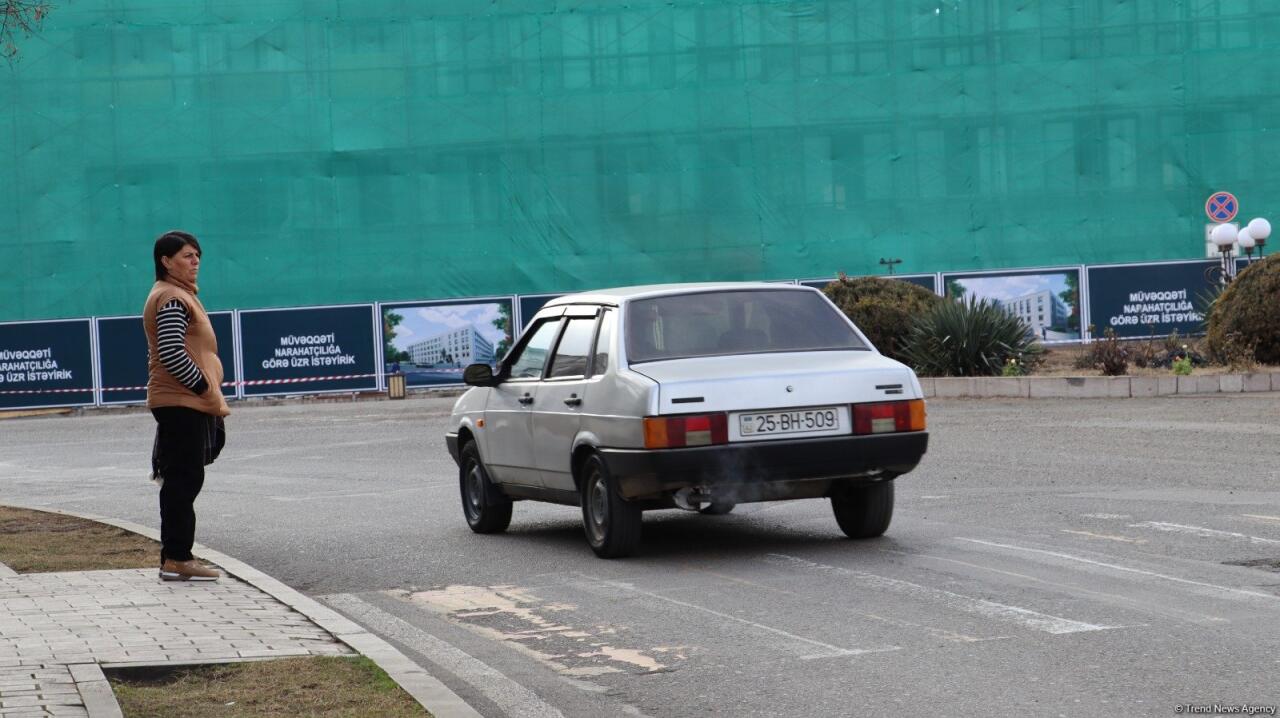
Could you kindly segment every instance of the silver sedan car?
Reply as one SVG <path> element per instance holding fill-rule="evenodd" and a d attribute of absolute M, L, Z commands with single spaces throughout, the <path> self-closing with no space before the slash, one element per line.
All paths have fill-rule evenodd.
<path fill-rule="evenodd" d="M 498 367 L 473 363 L 463 374 L 471 388 L 455 403 L 445 441 L 459 467 L 462 505 L 469 527 L 480 534 L 506 530 L 515 500 L 539 500 L 581 507 L 587 542 L 599 557 L 632 555 L 640 544 L 642 511 L 667 507 L 720 515 L 742 502 L 828 497 L 840 528 L 851 538 L 879 537 L 889 526 L 893 509 L 894 479 L 914 469 L 927 449 L 925 406 L 919 382 L 911 369 L 878 353 L 858 328 L 819 291 L 801 286 L 760 283 L 720 283 L 630 287 L 563 296 L 545 304 Z"/>

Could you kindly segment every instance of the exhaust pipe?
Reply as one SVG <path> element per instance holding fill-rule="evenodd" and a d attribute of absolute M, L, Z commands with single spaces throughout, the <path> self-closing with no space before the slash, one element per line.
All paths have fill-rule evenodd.
<path fill-rule="evenodd" d="M 700 510 L 702 504 L 711 502 L 711 496 L 705 487 L 687 487 L 675 491 L 672 496 L 673 501 L 678 508 L 688 511 L 697 512 Z"/>

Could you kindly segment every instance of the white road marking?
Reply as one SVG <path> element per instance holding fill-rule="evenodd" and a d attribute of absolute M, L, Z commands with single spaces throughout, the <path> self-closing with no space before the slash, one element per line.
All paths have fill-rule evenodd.
<path fill-rule="evenodd" d="M 1206 625 L 1212 625 L 1229 622 L 1225 618 L 1164 607 L 1154 606 L 1147 600 L 1084 588 L 1075 583 L 1064 583 L 1053 581 L 1030 575 L 947 557 L 934 555 L 882 549 L 884 552 L 955 564 L 978 570 L 1016 578 L 1027 581 L 1045 585 L 1070 593 L 1089 596 L 1105 601 L 1123 603 L 1139 611 L 1176 618 Z M 1129 627 L 1144 626 L 1148 624 L 1137 624 Z"/>
<path fill-rule="evenodd" d="M 507 715 L 516 718 L 565 718 L 559 710 L 544 701 L 536 694 L 487 664 L 446 642 L 352 594 L 338 594 L 319 597 L 322 601 L 354 618 L 361 624 L 416 650 L 473 687 L 500 708 Z"/>
<path fill-rule="evenodd" d="M 817 563 L 796 557 L 781 554 L 768 555 L 802 567 L 854 578 L 862 585 L 885 589 L 913 597 L 940 602 L 953 609 L 1019 624 L 1025 627 L 1057 635 L 1082 632 L 1108 630 L 1123 627 L 1091 624 L 1050 615 L 1023 608 L 971 597 L 862 571 Z"/>
<path fill-rule="evenodd" d="M 1280 540 L 1264 538 L 1233 532 L 1223 531 L 1202 527 L 1162 522 L 1153 522 L 1149 521 L 1129 525 L 1133 528 L 1148 528 L 1166 532 L 1185 533 L 1207 538 L 1220 538 L 1245 539 L 1252 543 L 1276 545 L 1280 545 Z"/>
<path fill-rule="evenodd" d="M 1006 639 L 1010 636 L 978 637 L 908 621 L 855 610 L 854 614 L 881 622 L 888 623 L 896 626 L 921 630 L 942 639 L 957 642 L 981 642 Z M 749 585 L 756 589 L 777 592 L 791 596 L 798 596 L 797 592 L 724 574 L 694 566 L 685 565 L 684 570 L 694 571 L 707 574 L 723 580 Z"/>
<path fill-rule="evenodd" d="M 1125 519 L 1131 519 L 1132 515 L 1124 514 L 1098 513 L 1090 513 L 1086 514 L 1082 514 L 1083 517 L 1090 518 L 1114 520 Z"/>
<path fill-rule="evenodd" d="M 1059 552 L 1045 550 L 961 537 L 957 536 L 955 540 L 1011 550 L 1051 556 L 1062 559 L 1110 569 L 1117 571 L 1136 574 L 1209 589 L 1229 595 L 1250 598 L 1263 598 L 1271 600 L 1280 600 L 1280 596 L 1260 592 L 1205 583 L 1130 567 L 1107 563 Z"/>
<path fill-rule="evenodd" d="M 1071 530 L 1063 529 L 1062 532 L 1072 534 L 1085 536 L 1091 538 L 1095 538 L 1115 541 L 1129 543 L 1142 544 L 1147 543 L 1147 539 L 1136 539 L 1128 537 L 1115 535 L 1101 534 L 1080 530 Z"/>
<path fill-rule="evenodd" d="M 1280 517 L 1274 516 L 1265 515 L 1261 515 L 1243 514 L 1242 517 L 1268 521 L 1280 522 Z"/>
<path fill-rule="evenodd" d="M 584 578 L 598 584 L 628 591 L 661 601 L 709 614 L 725 620 L 750 626 L 759 630 L 782 636 L 792 640 L 824 649 L 824 653 L 800 656 L 804 660 L 821 659 L 900 650 L 899 646 L 890 646 L 864 649 L 856 648 L 852 649 L 844 648 L 791 633 L 784 630 L 717 611 L 701 606 L 640 589 L 628 583 L 609 580 L 585 574 L 578 574 Z"/>

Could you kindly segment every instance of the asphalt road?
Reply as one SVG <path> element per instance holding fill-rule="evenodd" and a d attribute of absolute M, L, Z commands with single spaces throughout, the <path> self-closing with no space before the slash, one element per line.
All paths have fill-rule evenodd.
<path fill-rule="evenodd" d="M 573 508 L 520 502 L 505 536 L 473 536 L 460 515 L 456 472 L 441 440 L 451 399 L 417 398 L 405 401 L 239 407 L 231 418 L 229 443 L 198 501 L 198 541 L 240 558 L 320 599 L 395 642 L 488 716 L 830 716 L 929 713 L 949 715 L 1178 715 L 1181 706 L 1280 706 L 1280 396 L 1271 394 L 1102 401 L 935 401 L 930 404 L 931 451 L 917 471 L 898 480 L 898 514 L 885 538 L 858 542 L 842 538 L 826 502 L 817 500 L 746 505 L 724 518 L 665 511 L 646 515 L 643 554 L 631 560 L 601 561 L 588 550 Z M 157 526 L 156 490 L 145 478 L 154 422 L 145 412 L 0 421 L 0 500 L 103 514 Z"/>

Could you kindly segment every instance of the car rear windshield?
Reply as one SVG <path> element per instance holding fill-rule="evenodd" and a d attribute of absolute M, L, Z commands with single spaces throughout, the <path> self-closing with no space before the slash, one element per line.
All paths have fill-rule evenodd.
<path fill-rule="evenodd" d="M 864 350 L 868 348 L 834 307 L 820 295 L 811 291 L 760 289 L 693 293 L 637 300 L 628 305 L 626 338 L 628 359 L 633 363 L 668 359 L 741 354 L 832 350 Z"/>

